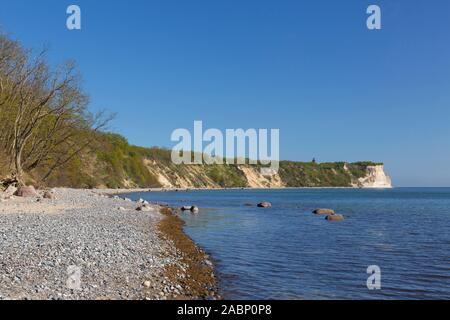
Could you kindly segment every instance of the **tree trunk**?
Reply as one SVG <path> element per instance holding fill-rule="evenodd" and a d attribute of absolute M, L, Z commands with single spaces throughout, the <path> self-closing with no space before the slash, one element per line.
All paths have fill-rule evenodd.
<path fill-rule="evenodd" d="M 14 158 L 14 168 L 15 170 L 14 177 L 17 181 L 18 186 L 20 186 L 24 185 L 23 177 L 22 158 L 22 148 L 19 147 L 18 149 L 17 146 L 15 151 Z"/>

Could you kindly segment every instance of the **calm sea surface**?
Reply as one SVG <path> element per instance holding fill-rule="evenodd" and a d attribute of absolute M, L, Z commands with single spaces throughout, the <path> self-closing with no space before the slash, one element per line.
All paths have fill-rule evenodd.
<path fill-rule="evenodd" d="M 211 254 L 216 264 L 223 296 L 229 299 L 398 299 L 450 299 L 450 188 L 399 188 L 387 190 L 314 189 L 249 191 L 202 191 L 135 194 L 131 197 L 167 203 L 173 206 L 196 205 L 202 209 L 199 215 L 183 214 L 186 225 L 185 231 L 202 247 Z M 381 290 L 371 291 L 367 289 L 367 268 L 371 265 L 378 265 L 381 269 Z M 312 210 L 319 207 L 332 208 L 347 217 L 345 222 L 327 222 L 324 217 L 311 214 Z M 271 210 L 245 206 L 248 202 L 254 204 L 266 200 L 274 204 Z"/>

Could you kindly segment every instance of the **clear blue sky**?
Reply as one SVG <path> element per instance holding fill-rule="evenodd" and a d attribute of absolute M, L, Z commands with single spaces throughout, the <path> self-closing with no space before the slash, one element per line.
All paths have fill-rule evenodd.
<path fill-rule="evenodd" d="M 126 136 L 132 144 L 147 146 L 172 146 L 170 135 L 175 128 L 191 128 L 194 120 L 203 120 L 208 128 L 279 128 L 281 132 L 281 158 L 293 160 L 346 161 L 366 160 L 383 161 L 397 186 L 450 186 L 450 0 L 420 1 L 345 0 L 273 1 L 223 0 L 158 1 L 26 0 L 0 0 L 0 25 L 6 31 L 29 47 L 41 48 L 44 43 L 50 45 L 52 63 L 60 63 L 69 58 L 75 59 L 84 78 L 84 88 L 90 94 L 93 109 L 106 108 L 119 114 L 111 129 Z M 378 4 L 382 7 L 383 30 L 370 32 L 366 27 L 366 9 L 369 4 Z M 66 7 L 75 3 L 82 8 L 82 31 L 66 30 Z"/>

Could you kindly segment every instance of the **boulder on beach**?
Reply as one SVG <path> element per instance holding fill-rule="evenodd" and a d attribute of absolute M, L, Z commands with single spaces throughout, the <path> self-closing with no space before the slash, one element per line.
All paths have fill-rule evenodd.
<path fill-rule="evenodd" d="M 135 209 L 138 211 L 142 211 L 145 212 L 150 211 L 153 209 L 149 206 L 150 205 L 144 204 L 139 206 Z"/>
<path fill-rule="evenodd" d="M 259 208 L 271 208 L 272 206 L 273 205 L 269 202 L 262 202 L 257 205 Z"/>
<path fill-rule="evenodd" d="M 138 203 L 141 204 L 145 205 L 149 205 L 149 202 L 141 198 L 141 199 L 138 200 Z"/>
<path fill-rule="evenodd" d="M 328 221 L 344 221 L 345 219 L 343 215 L 338 214 L 334 214 L 332 215 L 328 215 L 325 219 Z"/>
<path fill-rule="evenodd" d="M 39 195 L 33 186 L 22 186 L 18 188 L 14 195 L 21 197 L 38 197 Z"/>
<path fill-rule="evenodd" d="M 17 190 L 17 187 L 14 185 L 9 185 L 7 189 L 4 191 L 4 195 L 7 196 L 11 196 L 15 194 Z"/>
<path fill-rule="evenodd" d="M 333 215 L 335 214 L 334 210 L 330 209 L 329 209 L 319 208 L 321 209 L 317 209 L 313 211 L 314 214 L 321 215 Z"/>
<path fill-rule="evenodd" d="M 49 191 L 45 191 L 43 195 L 44 200 L 45 199 L 56 200 L 56 196 L 53 192 Z"/>

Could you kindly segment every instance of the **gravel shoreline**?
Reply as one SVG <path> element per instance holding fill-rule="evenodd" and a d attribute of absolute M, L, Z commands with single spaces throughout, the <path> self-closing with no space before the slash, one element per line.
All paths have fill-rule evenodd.
<path fill-rule="evenodd" d="M 116 197 L 108 197 L 109 190 L 80 190 L 59 188 L 54 190 L 56 200 L 14 197 L 0 202 L 0 299 L 27 300 L 76 300 L 213 299 L 218 298 L 212 264 L 205 253 L 196 246 L 182 231 L 182 221 L 170 209 L 150 204 L 145 211 L 136 211 L 138 204 Z"/>

